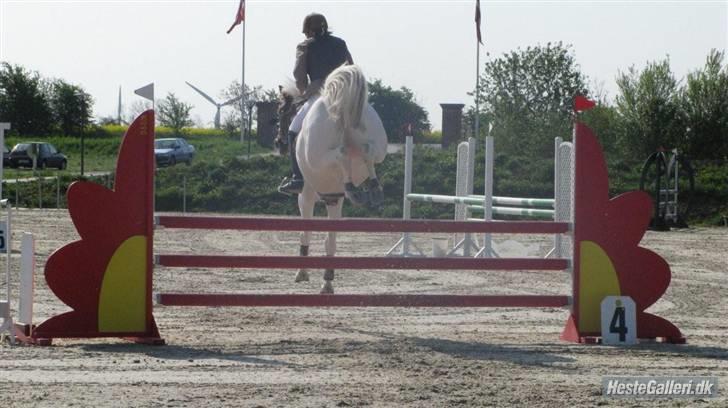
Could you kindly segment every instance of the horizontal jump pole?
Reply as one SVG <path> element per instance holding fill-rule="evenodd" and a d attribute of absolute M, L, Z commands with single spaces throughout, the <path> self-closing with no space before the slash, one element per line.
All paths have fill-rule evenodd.
<path fill-rule="evenodd" d="M 530 221 L 507 221 L 481 222 L 438 220 L 414 220 L 350 218 L 334 220 L 330 219 L 274 218 L 195 216 L 156 216 L 156 224 L 168 228 L 203 229 L 237 230 L 278 231 L 315 231 L 326 232 L 330 231 L 345 232 L 400 232 L 423 233 L 495 233 L 550 234 L 566 233 L 570 231 L 570 223 L 556 222 Z"/>
<path fill-rule="evenodd" d="M 484 205 L 484 196 L 473 195 L 465 196 L 436 195 L 434 194 L 416 194 L 413 193 L 405 195 L 408 201 L 429 202 L 443 204 L 457 204 Z M 512 197 L 503 197 L 493 196 L 493 204 L 517 207 L 531 207 L 554 208 L 555 199 L 549 199 L 522 198 Z"/>
<path fill-rule="evenodd" d="M 157 304 L 169 306 L 234 306 L 257 307 L 546 307 L 565 307 L 571 304 L 570 296 L 528 295 L 499 296 L 455 295 L 403 295 L 387 294 L 381 295 L 347 294 L 190 294 L 160 293 L 155 296 Z"/>
<path fill-rule="evenodd" d="M 498 205 L 502 205 L 516 207 L 531 207 L 550 208 L 554 208 L 555 204 L 555 199 L 547 198 L 524 198 L 516 197 L 492 196 L 493 204 Z M 484 200 L 484 196 L 471 195 L 468 197 Z M 483 203 L 476 203 L 479 204 Z"/>
<path fill-rule="evenodd" d="M 529 270 L 560 271 L 568 268 L 568 259 L 514 258 L 406 258 L 384 257 L 350 257 L 308 256 L 236 256 L 214 255 L 158 255 L 156 261 L 159 266 L 176 267 L 222 268 L 271 268 L 294 269 L 304 268 L 319 269 L 390 269 L 394 270 L 409 269 L 444 270 Z"/>
<path fill-rule="evenodd" d="M 542 219 L 553 219 L 554 215 L 554 210 L 540 209 L 517 208 L 513 207 L 492 207 L 492 213 L 500 215 L 508 215 L 532 217 Z M 468 205 L 468 209 L 472 211 L 478 211 L 483 212 L 485 208 L 480 205 Z"/>
<path fill-rule="evenodd" d="M 484 201 L 482 197 L 480 198 L 469 196 L 468 197 L 462 196 L 436 195 L 432 194 L 416 194 L 412 193 L 406 195 L 407 200 L 421 202 L 429 202 L 443 204 L 477 204 L 482 205 Z"/>

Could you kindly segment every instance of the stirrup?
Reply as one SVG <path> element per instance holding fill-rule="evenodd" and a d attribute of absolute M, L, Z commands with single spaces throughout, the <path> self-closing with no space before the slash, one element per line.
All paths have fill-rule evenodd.
<path fill-rule="evenodd" d="M 296 194 L 300 194 L 303 188 L 304 182 L 303 180 L 293 178 L 285 177 L 277 189 L 281 193 L 292 196 Z"/>

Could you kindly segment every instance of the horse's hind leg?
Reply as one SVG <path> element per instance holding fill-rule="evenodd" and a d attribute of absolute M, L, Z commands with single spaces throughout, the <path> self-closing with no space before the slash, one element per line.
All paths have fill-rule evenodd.
<path fill-rule="evenodd" d="M 343 199 L 337 199 L 335 203 L 331 203 L 327 202 L 327 210 L 328 218 L 333 219 L 340 219 L 342 214 Z M 324 273 L 324 282 L 320 292 L 323 294 L 330 294 L 334 293 L 333 285 L 332 283 L 334 279 L 334 269 L 326 269 Z M 325 242 L 326 256 L 335 256 L 336 248 L 336 231 L 332 231 L 327 234 Z"/>
<path fill-rule="evenodd" d="M 298 196 L 298 203 L 301 216 L 305 219 L 310 219 L 313 217 L 315 202 L 316 202 L 315 193 L 311 188 L 304 184 L 303 191 Z M 300 248 L 299 252 L 300 256 L 308 256 L 309 251 L 311 231 L 302 231 L 300 237 Z M 298 272 L 295 278 L 295 282 L 309 281 L 309 275 L 307 270 L 302 268 Z"/>

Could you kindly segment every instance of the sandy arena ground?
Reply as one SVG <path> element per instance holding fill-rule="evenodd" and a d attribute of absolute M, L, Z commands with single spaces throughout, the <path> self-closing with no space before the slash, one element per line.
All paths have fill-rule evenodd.
<path fill-rule="evenodd" d="M 665 257 L 672 267 L 673 281 L 665 297 L 650 310 L 680 326 L 689 341 L 687 345 L 642 344 L 629 348 L 569 344 L 558 339 L 568 312 L 562 309 L 303 309 L 283 308 L 273 309 L 157 307 L 154 313 L 167 346 L 142 346 L 114 339 L 56 341 L 52 347 L 0 346 L 0 397 L 3 406 L 112 406 L 116 407 L 159 406 L 281 406 L 522 406 L 526 407 L 619 406 L 728 406 L 728 271 L 728 229 L 698 229 L 647 234 L 642 244 Z M 537 273 L 337 270 L 336 289 L 340 293 L 543 294 L 569 294 L 570 278 L 563 273 Z M 157 268 L 153 284 L 158 291 L 261 292 L 318 293 L 322 272 L 313 270 L 311 283 L 293 284 L 294 270 L 218 270 Z M 297 233 L 216 232 L 157 230 L 154 251 L 167 253 L 298 254 Z M 51 252 L 78 237 L 65 210 L 20 210 L 15 216 L 15 246 L 22 230 L 35 234 L 37 255 L 35 315 L 39 321 L 67 309 L 48 290 L 42 277 L 44 262 Z M 601 378 L 606 375 L 720 376 L 718 399 L 625 400 L 609 399 L 601 396 Z M 381 256 L 399 237 L 394 234 L 339 234 L 339 254 Z M 500 244 L 507 250 L 523 249 L 544 254 L 550 247 L 547 236 Z M 314 234 L 311 254 L 323 254 L 323 234 Z M 431 236 L 417 235 L 421 248 L 429 250 Z M 12 264 L 17 273 L 17 256 Z"/>

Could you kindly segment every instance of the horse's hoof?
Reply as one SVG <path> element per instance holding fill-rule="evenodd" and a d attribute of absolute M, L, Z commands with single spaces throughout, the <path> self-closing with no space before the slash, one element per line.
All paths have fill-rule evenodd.
<path fill-rule="evenodd" d="M 384 202 L 384 198 L 383 191 L 380 185 L 376 188 L 369 191 L 369 201 L 370 201 L 369 205 L 374 208 L 380 208 Z"/>
<path fill-rule="evenodd" d="M 384 202 L 384 196 L 382 187 L 377 178 L 368 178 L 363 184 L 365 190 L 368 196 L 367 201 L 370 208 L 377 209 L 381 207 Z"/>
<path fill-rule="evenodd" d="M 295 278 L 295 281 L 296 283 L 301 282 L 305 282 L 309 281 L 309 275 L 307 271 L 305 270 L 299 270 Z"/>
<path fill-rule="evenodd" d="M 353 204 L 359 206 L 363 206 L 369 203 L 369 196 L 368 192 L 360 188 L 356 187 L 351 183 L 346 183 L 345 188 L 345 195 L 348 200 Z"/>
<path fill-rule="evenodd" d="M 332 294 L 334 293 L 334 289 L 332 284 L 331 281 L 325 281 L 321 288 L 320 294 Z"/>

